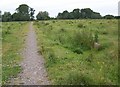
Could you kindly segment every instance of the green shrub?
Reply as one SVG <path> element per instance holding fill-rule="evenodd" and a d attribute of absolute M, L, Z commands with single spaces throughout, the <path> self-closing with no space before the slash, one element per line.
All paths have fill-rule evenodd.
<path fill-rule="evenodd" d="M 75 48 L 74 47 L 73 52 L 79 54 L 83 54 L 83 50 L 80 48 Z"/>
<path fill-rule="evenodd" d="M 94 43 L 94 39 L 91 31 L 89 30 L 82 30 L 80 31 L 75 33 L 75 35 L 73 39 L 74 45 L 74 47 L 81 48 L 84 50 L 87 50 L 92 48 Z"/>

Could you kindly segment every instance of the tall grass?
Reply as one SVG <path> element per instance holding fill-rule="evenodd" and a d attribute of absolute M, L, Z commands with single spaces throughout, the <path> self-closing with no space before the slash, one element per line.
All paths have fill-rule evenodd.
<path fill-rule="evenodd" d="M 24 42 L 24 39 L 26 38 L 24 38 L 27 31 L 26 26 L 27 26 L 25 22 L 20 23 L 16 22 L 12 22 L 8 23 L 4 22 L 2 26 L 2 83 L 3 85 L 7 84 L 12 77 L 16 77 L 19 72 L 21 71 L 21 66 L 20 68 L 19 64 L 22 58 L 21 57 L 20 52 L 24 45 L 23 46 Z M 22 23 L 22 27 L 21 25 Z M 22 28 L 19 28 L 20 27 Z"/>
<path fill-rule="evenodd" d="M 101 85 L 99 84 L 106 85 L 113 85 L 117 84 L 118 80 L 117 76 L 118 74 L 117 70 L 118 64 L 117 58 L 118 60 L 117 51 L 118 47 L 117 42 L 117 30 L 116 26 L 117 24 L 117 20 L 111 20 L 113 21 L 105 20 L 58 20 L 60 21 L 55 20 L 55 22 L 51 21 L 38 22 L 34 22 L 34 25 L 36 29 L 37 37 L 38 41 L 38 45 L 41 50 L 41 52 L 44 57 L 46 61 L 46 66 L 48 73 L 49 79 L 51 80 L 52 84 L 56 84 L 56 85 L 60 84 L 65 85 L 77 85 L 75 84 L 82 85 Z M 94 48 L 94 44 L 95 42 L 100 44 L 102 48 L 100 49 L 102 50 L 95 50 Z M 45 23 L 49 23 L 49 25 L 45 25 Z M 111 26 L 108 25 L 111 24 Z"/>

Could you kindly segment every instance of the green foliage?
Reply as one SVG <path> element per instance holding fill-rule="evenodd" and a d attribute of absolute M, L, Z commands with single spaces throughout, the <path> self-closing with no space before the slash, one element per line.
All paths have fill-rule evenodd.
<path fill-rule="evenodd" d="M 89 18 L 92 19 L 99 19 L 103 17 L 100 15 L 100 13 L 95 12 L 89 8 L 85 8 L 83 9 L 79 10 L 81 9 L 75 9 L 71 12 L 66 11 L 68 10 L 63 11 L 63 13 L 58 13 L 58 14 L 57 18 L 60 19 L 82 19 L 80 18 L 85 19 Z"/>
<path fill-rule="evenodd" d="M 36 17 L 38 21 L 39 20 L 47 20 L 51 17 L 49 17 L 49 13 L 46 11 L 42 12 L 42 11 L 38 13 Z"/>
<path fill-rule="evenodd" d="M 114 19 L 114 16 L 112 15 L 105 15 L 104 18 L 107 19 Z"/>
<path fill-rule="evenodd" d="M 2 21 L 4 22 L 8 22 L 12 20 L 11 15 L 11 13 L 9 12 L 4 12 L 4 14 L 2 16 Z"/>
<path fill-rule="evenodd" d="M 3 22 L 16 21 L 29 21 L 34 19 L 34 14 L 35 10 L 27 5 L 26 4 L 23 4 L 19 5 L 19 7 L 15 10 L 18 12 L 16 12 L 11 15 L 11 13 L 9 12 L 5 12 L 2 16 L 2 20 Z"/>
<path fill-rule="evenodd" d="M 75 33 L 74 38 L 73 40 L 74 44 L 73 46 L 79 48 L 79 47 L 85 50 L 86 49 L 92 49 L 94 41 L 93 37 L 92 32 L 87 29 L 84 29 Z"/>

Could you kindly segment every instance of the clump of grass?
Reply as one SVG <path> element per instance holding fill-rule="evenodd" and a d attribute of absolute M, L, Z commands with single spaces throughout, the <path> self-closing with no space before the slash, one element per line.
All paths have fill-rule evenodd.
<path fill-rule="evenodd" d="M 79 54 L 83 54 L 83 50 L 80 48 L 75 48 L 74 47 L 73 52 Z"/>
<path fill-rule="evenodd" d="M 55 63 L 56 61 L 55 54 L 53 52 L 49 52 L 48 59 L 49 62 L 51 63 Z"/>
<path fill-rule="evenodd" d="M 63 80 L 59 79 L 59 81 L 57 83 L 60 85 L 89 85 L 94 82 L 93 81 L 93 80 L 87 76 L 83 74 L 76 71 L 72 71 L 68 72 L 68 74 L 64 77 L 61 79 Z"/>
<path fill-rule="evenodd" d="M 60 32 L 65 32 L 66 31 L 63 27 L 62 29 L 61 27 Z"/>
<path fill-rule="evenodd" d="M 55 23 L 57 21 L 52 21 L 52 23 Z"/>
<path fill-rule="evenodd" d="M 76 26 L 79 28 L 85 28 L 86 26 L 80 23 Z"/>
<path fill-rule="evenodd" d="M 93 47 L 94 41 L 93 35 L 92 32 L 91 32 L 88 30 L 83 30 L 79 32 L 76 32 L 73 40 L 75 41 L 73 41 L 74 43 L 74 47 L 81 48 L 84 50 L 91 49 Z"/>
<path fill-rule="evenodd" d="M 52 30 L 53 28 L 53 26 L 51 25 L 49 25 L 49 29 Z"/>
<path fill-rule="evenodd" d="M 50 24 L 49 23 L 45 23 L 46 26 Z"/>

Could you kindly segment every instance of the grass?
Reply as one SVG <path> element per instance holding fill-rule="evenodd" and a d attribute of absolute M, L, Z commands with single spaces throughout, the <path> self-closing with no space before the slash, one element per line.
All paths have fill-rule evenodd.
<path fill-rule="evenodd" d="M 117 30 L 118 21 L 116 20 L 92 20 L 86 19 L 88 20 L 63 20 L 43 21 L 38 21 L 34 22 L 34 25 L 36 29 L 38 44 L 40 52 L 44 57 L 46 61 L 46 66 L 48 73 L 49 78 L 52 83 L 52 84 L 59 85 L 101 85 L 99 84 L 106 85 L 114 85 L 118 84 L 118 33 L 118 28 Z M 97 39 L 101 46 L 100 50 L 93 48 L 93 43 Z M 97 32 L 97 36 L 96 37 L 96 32 Z"/>
<path fill-rule="evenodd" d="M 8 81 L 9 83 L 10 78 L 15 77 L 16 77 L 21 70 L 21 66 L 20 68 L 19 64 L 22 59 L 20 54 L 22 49 L 24 46 L 24 41 L 26 33 L 28 30 L 27 31 L 28 27 L 28 23 L 24 22 L 6 22 L 2 23 L 2 82 L 3 86 L 5 83 L 6 85 Z"/>

